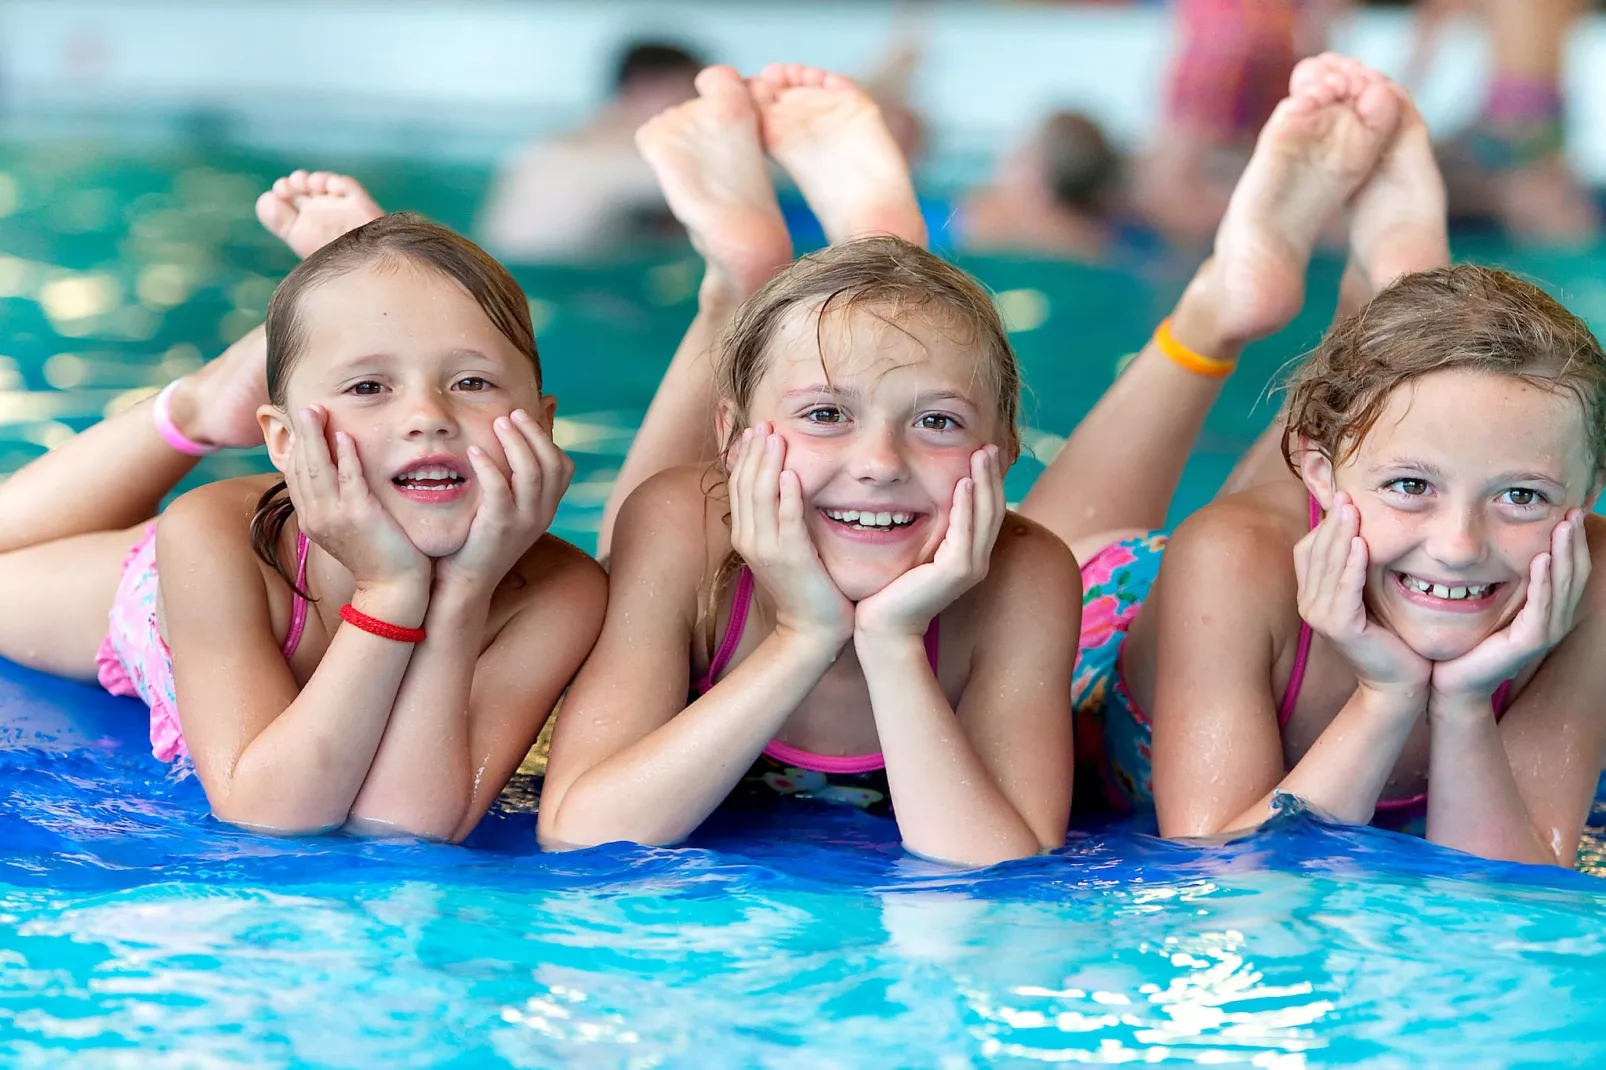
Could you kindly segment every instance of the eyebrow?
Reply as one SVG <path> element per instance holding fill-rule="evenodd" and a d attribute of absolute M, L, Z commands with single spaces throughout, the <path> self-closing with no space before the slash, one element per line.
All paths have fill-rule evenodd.
<path fill-rule="evenodd" d="M 818 383 L 786 391 L 782 395 L 782 401 L 798 400 L 822 397 L 835 397 L 856 399 L 862 395 L 862 391 L 849 387 L 837 387 L 824 383 Z M 969 396 L 960 392 L 948 390 L 920 392 L 916 395 L 917 407 L 942 402 L 957 402 L 973 408 L 977 407 L 977 403 Z"/>

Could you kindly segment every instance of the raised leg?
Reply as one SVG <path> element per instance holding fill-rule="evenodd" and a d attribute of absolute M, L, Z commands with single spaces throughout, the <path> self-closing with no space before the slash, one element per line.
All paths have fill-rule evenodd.
<path fill-rule="evenodd" d="M 1201 267 L 1172 316 L 1172 334 L 1185 347 L 1217 359 L 1235 359 L 1244 345 L 1286 326 L 1303 304 L 1305 270 L 1318 235 L 1374 168 L 1399 119 L 1399 97 L 1385 79 L 1350 59 L 1328 55 L 1303 62 L 1306 76 L 1277 108 L 1263 130 L 1248 168 L 1235 189 L 1217 236 L 1214 256 Z M 1162 526 L 1188 455 L 1223 379 L 1182 368 L 1151 341 L 1076 429 L 1027 497 L 1021 511 L 1054 530 L 1083 559 L 1116 536 Z"/>

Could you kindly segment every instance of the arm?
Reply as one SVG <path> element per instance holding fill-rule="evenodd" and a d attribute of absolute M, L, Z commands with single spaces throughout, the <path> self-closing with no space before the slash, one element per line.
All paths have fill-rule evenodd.
<path fill-rule="evenodd" d="M 1426 689 L 1360 687 L 1290 772 L 1285 773 L 1273 669 L 1277 651 L 1294 646 L 1293 634 L 1278 634 L 1267 612 L 1299 602 L 1300 592 L 1288 566 L 1287 537 L 1246 505 L 1229 501 L 1212 505 L 1183 525 L 1167 547 L 1165 564 L 1144 613 L 1158 613 L 1158 652 L 1154 712 L 1154 782 L 1161 833 L 1168 836 L 1208 835 L 1256 827 L 1269 817 L 1274 792 L 1290 793 L 1342 821 L 1367 823 L 1413 726 L 1426 706 Z M 1316 548 L 1342 574 L 1353 539 L 1348 528 L 1329 524 Z M 1331 595 L 1339 593 L 1338 575 L 1329 567 Z M 1306 610 L 1314 619 L 1324 608 L 1308 601 Z M 1364 557 L 1357 564 L 1364 577 Z"/>
<path fill-rule="evenodd" d="M 1535 562 L 1526 603 L 1512 624 L 1458 660 L 1434 666 L 1434 689 L 1429 707 L 1431 734 L 1428 839 L 1482 856 L 1532 863 L 1571 866 L 1599 778 L 1606 739 L 1606 720 L 1598 698 L 1606 689 L 1606 664 L 1598 654 L 1606 640 L 1606 593 L 1599 584 L 1587 585 L 1591 562 L 1587 538 L 1573 534 L 1585 521 L 1576 513 L 1553 533 L 1552 552 Z M 1522 660 L 1525 637 L 1545 660 L 1498 725 L 1491 715 L 1489 694 L 1515 658 Z M 1507 647 L 1507 658 L 1488 658 L 1502 646 Z"/>
<path fill-rule="evenodd" d="M 956 713 L 931 670 L 919 637 L 907 633 L 883 637 L 856 635 L 856 645 L 869 687 L 899 826 L 906 846 L 915 853 L 964 864 L 988 864 L 1062 845 L 1069 817 L 1074 759 L 1069 697 L 1080 621 L 1080 575 L 1073 557 L 1057 538 L 1036 525 L 1011 516 L 992 556 L 994 568 L 989 580 L 961 605 L 976 614 L 969 627 L 977 637 L 970 675 Z"/>
<path fill-rule="evenodd" d="M 319 831 L 343 824 L 372 761 L 414 648 L 349 627 L 338 629 L 315 673 L 299 691 L 273 634 L 262 570 L 242 534 L 255 494 L 242 496 L 237 487 L 222 483 L 187 494 L 165 512 L 159 524 L 157 549 L 164 612 L 183 733 L 214 813 L 226 822 L 290 833 Z M 362 611 L 403 626 L 416 626 L 425 616 L 428 583 L 360 586 L 351 601 Z"/>
<path fill-rule="evenodd" d="M 432 600 L 426 622 L 429 638 L 418 647 L 397 698 L 391 720 L 367 781 L 352 808 L 352 820 L 363 826 L 395 826 L 420 835 L 457 841 L 472 831 L 524 759 L 557 701 L 596 640 L 607 599 L 607 577 L 593 561 L 551 538 L 546 548 L 537 550 L 530 571 L 547 573 L 534 580 L 520 607 L 486 644 L 490 601 L 455 591 Z"/>
<path fill-rule="evenodd" d="M 711 690 L 688 706 L 689 662 L 699 600 L 700 578 L 710 574 L 707 503 L 695 469 L 679 469 L 653 476 L 632 494 L 619 515 L 607 614 L 599 641 L 568 695 L 555 732 L 543 794 L 538 832 L 544 845 L 561 848 L 627 839 L 643 843 L 674 843 L 694 831 L 735 786 L 764 747 L 833 662 L 839 648 L 783 628 L 778 629 Z"/>

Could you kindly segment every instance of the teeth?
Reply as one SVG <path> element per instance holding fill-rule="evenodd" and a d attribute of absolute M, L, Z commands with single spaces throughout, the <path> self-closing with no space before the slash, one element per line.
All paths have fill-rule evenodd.
<path fill-rule="evenodd" d="M 860 529 L 883 528 L 906 525 L 913 521 L 915 514 L 884 511 L 877 512 L 850 509 L 846 510 L 825 510 L 826 515 L 834 520 L 855 525 Z"/>
<path fill-rule="evenodd" d="M 1492 588 L 1492 584 L 1481 585 L 1451 586 L 1433 583 L 1413 577 L 1402 575 L 1403 585 L 1412 590 L 1446 600 L 1480 599 L 1486 596 Z"/>

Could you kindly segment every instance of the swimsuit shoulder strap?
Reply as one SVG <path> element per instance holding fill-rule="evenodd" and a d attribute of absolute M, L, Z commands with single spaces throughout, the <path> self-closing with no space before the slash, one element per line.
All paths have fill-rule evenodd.
<path fill-rule="evenodd" d="M 1278 709 L 1279 728 L 1285 727 L 1293 713 L 1302 685 L 1313 634 L 1309 625 L 1301 620 L 1294 664 Z M 1321 508 L 1314 495 L 1308 495 L 1308 527 L 1313 530 L 1321 521 Z"/>
<path fill-rule="evenodd" d="M 292 611 L 290 625 L 283 645 L 281 649 L 283 657 L 288 660 L 298 648 L 305 626 L 309 604 L 307 600 L 300 592 L 305 590 L 306 571 L 310 542 L 305 533 L 297 532 L 297 568 L 295 585 L 292 594 Z"/>
<path fill-rule="evenodd" d="M 739 570 L 726 631 L 710 662 L 707 673 L 693 686 L 698 694 L 707 693 L 727 667 L 741 640 L 750 606 L 753 588 L 753 577 L 749 568 L 744 565 Z"/>

